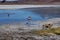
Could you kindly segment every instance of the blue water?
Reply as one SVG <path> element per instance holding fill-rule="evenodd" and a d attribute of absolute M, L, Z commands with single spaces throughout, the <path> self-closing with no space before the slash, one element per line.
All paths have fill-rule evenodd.
<path fill-rule="evenodd" d="M 30 21 L 34 21 L 43 20 L 45 19 L 40 15 L 39 15 L 36 13 L 31 11 L 21 10 L 0 10 L 0 24 L 9 23 L 13 23 L 18 22 L 27 21 L 26 17 L 27 18 L 29 16 L 31 16 L 32 20 Z M 10 14 L 9 18 L 7 14 L 8 13 L 13 13 L 15 14 Z"/>

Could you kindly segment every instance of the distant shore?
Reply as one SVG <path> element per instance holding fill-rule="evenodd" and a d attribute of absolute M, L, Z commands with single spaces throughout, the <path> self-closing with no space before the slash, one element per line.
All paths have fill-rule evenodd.
<path fill-rule="evenodd" d="M 13 1 L 15 2 L 7 2 L 1 3 L 0 1 L 0 5 L 47 5 L 45 4 L 50 5 L 59 5 L 60 3 L 60 2 L 19 2 Z"/>

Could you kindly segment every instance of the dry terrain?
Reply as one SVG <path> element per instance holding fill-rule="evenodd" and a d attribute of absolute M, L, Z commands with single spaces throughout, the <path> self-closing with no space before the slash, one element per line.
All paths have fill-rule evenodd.
<path fill-rule="evenodd" d="M 32 0 L 34 1 L 27 0 L 29 1 L 25 0 L 26 1 L 22 0 L 24 1 L 19 1 L 9 2 L 7 1 L 2 3 L 1 1 L 0 4 L 8 4 L 6 5 L 13 4 L 20 4 L 18 5 L 23 4 L 23 5 L 26 4 L 36 4 L 34 5 L 38 4 L 36 5 L 41 4 L 41 5 L 44 4 L 60 4 L 60 0 Z"/>

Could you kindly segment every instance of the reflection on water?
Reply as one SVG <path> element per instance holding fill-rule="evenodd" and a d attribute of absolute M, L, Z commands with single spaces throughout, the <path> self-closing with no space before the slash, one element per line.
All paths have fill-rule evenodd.
<path fill-rule="evenodd" d="M 0 10 L 0 24 L 3 23 L 7 23 L 16 22 L 27 21 L 26 17 L 27 18 L 29 16 L 31 16 L 32 20 L 31 21 L 43 20 L 43 18 L 39 15 L 36 13 L 35 15 L 35 13 L 31 11 L 21 10 Z M 8 18 L 8 12 L 10 16 Z M 10 13 L 14 13 L 15 14 L 10 14 Z"/>
<path fill-rule="evenodd" d="M 27 17 L 30 16 L 31 16 L 31 21 L 44 21 L 48 19 L 59 18 L 60 18 L 60 9 L 56 7 L 57 8 L 53 7 L 45 7 L 47 8 L 43 7 L 45 8 L 41 7 L 42 8 L 28 8 L 22 9 L 10 10 L 5 9 L 7 10 L 0 10 L 0 24 L 4 23 L 4 24 L 13 22 L 12 23 L 20 22 L 18 23 L 22 22 L 26 22 L 27 21 Z M 8 15 L 9 13 L 9 17 Z M 12 13 L 14 14 L 11 14 Z"/>

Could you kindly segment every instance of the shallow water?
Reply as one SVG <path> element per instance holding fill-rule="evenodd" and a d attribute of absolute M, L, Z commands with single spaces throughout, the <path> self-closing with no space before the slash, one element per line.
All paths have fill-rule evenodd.
<path fill-rule="evenodd" d="M 32 21 L 44 20 L 44 18 L 36 13 L 32 12 L 33 11 L 21 10 L 0 10 L 0 24 L 1 24 L 5 23 L 3 24 L 10 23 L 14 23 L 23 21 L 26 22 L 27 21 L 27 17 L 30 16 L 31 16 L 31 21 Z M 9 12 L 10 16 L 8 18 L 8 14 Z"/>

